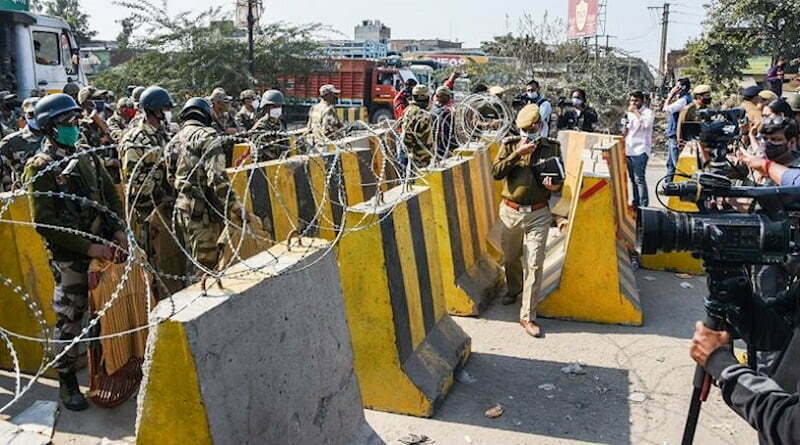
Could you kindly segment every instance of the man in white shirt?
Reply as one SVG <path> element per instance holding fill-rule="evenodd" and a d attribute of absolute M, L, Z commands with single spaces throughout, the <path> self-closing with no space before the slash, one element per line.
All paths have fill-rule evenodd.
<path fill-rule="evenodd" d="M 652 149 L 652 138 L 655 116 L 652 110 L 644 105 L 644 94 L 640 91 L 636 91 L 630 94 L 629 106 L 627 113 L 627 124 L 624 131 L 625 135 L 627 166 L 633 189 L 633 200 L 632 204 L 634 208 L 646 207 L 650 204 L 646 179 L 646 168 Z"/>
<path fill-rule="evenodd" d="M 677 138 L 679 114 L 682 110 L 692 102 L 691 89 L 691 84 L 689 78 L 683 78 L 678 80 L 675 86 L 671 91 L 664 103 L 662 111 L 667 115 L 668 119 L 666 130 L 668 159 L 667 162 L 667 181 L 672 182 L 680 153 L 680 146 Z"/>

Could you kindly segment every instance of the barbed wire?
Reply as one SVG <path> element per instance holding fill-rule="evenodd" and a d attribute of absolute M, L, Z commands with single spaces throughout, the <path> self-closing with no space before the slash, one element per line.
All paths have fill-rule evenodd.
<path fill-rule="evenodd" d="M 152 262 L 133 229 L 139 214 L 136 207 L 150 198 L 142 188 L 134 189 L 132 180 L 124 185 L 123 210 L 118 214 L 102 202 L 62 191 L 34 191 L 32 185 L 46 174 L 57 173 L 82 158 L 119 149 L 116 145 L 80 149 L 59 159 L 52 159 L 17 189 L 0 195 L 0 223 L 36 230 L 48 230 L 73 235 L 121 252 L 121 274 L 102 306 L 93 313 L 78 335 L 70 339 L 54 339 L 40 301 L 23 287 L 0 271 L 0 285 L 22 300 L 38 331 L 32 336 L 0 325 L 0 338 L 10 354 L 14 384 L 13 397 L 0 408 L 1 414 L 21 399 L 43 374 L 80 343 L 104 341 L 141 332 L 173 318 L 203 298 L 206 292 L 198 292 L 180 306 L 169 291 L 160 301 L 167 300 L 170 307 L 165 316 L 154 316 L 151 305 L 156 287 L 163 292 L 168 289 L 167 280 L 186 284 L 197 283 L 203 275 L 223 284 L 225 280 L 249 276 L 266 277 L 298 273 L 311 268 L 333 251 L 342 239 L 352 233 L 382 224 L 403 201 L 403 197 L 387 202 L 386 191 L 397 186 L 409 187 L 426 184 L 426 168 L 440 166 L 457 153 L 450 148 L 480 141 L 499 141 L 512 129 L 513 110 L 495 95 L 470 95 L 460 103 L 435 111 L 421 110 L 413 120 L 406 117 L 373 125 L 362 122 L 351 123 L 335 134 L 335 139 L 327 138 L 312 146 L 305 141 L 302 132 L 253 131 L 232 136 L 237 140 L 249 140 L 248 164 L 228 169 L 229 182 L 222 208 L 206 202 L 208 208 L 221 223 L 224 245 L 220 251 L 229 251 L 229 258 L 220 270 L 206 267 L 193 257 L 181 234 L 178 209 L 172 201 L 154 208 L 151 215 L 167 230 L 166 239 L 174 245 L 187 264 L 186 273 L 178 274 L 163 270 Z M 127 246 L 68 225 L 58 225 L 16 220 L 8 215 L 15 200 L 44 198 L 73 202 L 81 209 L 93 209 L 103 220 L 122 229 Z M 143 271 L 148 321 L 144 325 L 103 335 L 90 335 L 123 294 L 135 267 Z M 172 179 L 176 161 L 171 142 L 167 147 L 136 147 L 145 150 L 133 167 L 130 177 L 152 181 L 160 168 Z M 358 220 L 347 208 L 359 203 L 348 197 L 343 158 L 358 150 L 372 150 L 369 157 L 354 156 L 361 172 L 359 183 L 347 185 L 373 191 L 361 208 Z M 303 170 L 300 179 L 308 181 L 313 213 L 304 214 L 281 191 L 281 186 L 298 168 Z M 14 339 L 43 345 L 42 358 L 34 375 L 23 385 L 23 370 Z M 249 241 L 257 242 L 262 252 L 269 252 L 269 246 L 285 241 L 294 258 L 291 266 L 278 269 L 282 257 L 270 252 L 268 260 L 256 265 L 244 251 Z M 256 171 L 261 171 L 267 188 L 260 193 L 272 193 L 272 213 L 261 217 L 247 211 L 255 198 L 251 192 Z M 410 140 L 429 149 L 430 162 L 426 165 L 417 164 L 408 144 Z M 285 150 L 274 160 L 258 162 L 260 155 L 276 145 L 295 146 L 296 152 Z M 212 152 L 207 149 L 186 175 L 190 178 L 201 172 Z M 275 223 L 280 217 L 291 227 L 286 239 L 279 239 Z M 234 186 L 240 174 L 246 175 L 243 196 L 238 196 Z M 255 217 L 271 223 L 272 232 L 254 227 Z M 339 222 L 326 215 L 326 207 L 342 209 Z M 370 148 L 353 148 L 354 137 L 370 140 Z M 316 239 L 323 232 L 334 233 L 333 239 L 317 243 Z M 323 252 L 311 261 L 304 261 L 319 249 Z M 314 186 L 314 173 L 321 175 L 321 184 Z M 266 174 L 266 166 L 275 166 L 272 175 Z M 226 209 L 236 209 L 231 215 Z"/>

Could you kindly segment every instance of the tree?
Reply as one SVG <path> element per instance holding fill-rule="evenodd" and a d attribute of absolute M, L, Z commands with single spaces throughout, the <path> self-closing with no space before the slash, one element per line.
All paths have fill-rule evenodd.
<path fill-rule="evenodd" d="M 789 59 L 800 57 L 800 22 L 794 19 L 800 7 L 800 0 L 710 0 L 706 6 L 707 18 L 702 36 L 686 45 L 689 52 L 688 58 L 693 66 L 689 73 L 699 80 L 722 86 L 728 90 L 735 90 L 738 84 L 734 81 L 741 77 L 742 70 L 747 66 L 749 57 L 756 55 L 767 55 L 774 58 L 781 55 Z"/>
<path fill-rule="evenodd" d="M 148 85 L 157 84 L 169 90 L 179 100 L 194 96 L 203 96 L 219 85 L 232 93 L 256 86 L 271 87 L 277 84 L 279 75 L 283 73 L 304 73 L 316 66 L 308 58 L 318 46 L 310 39 L 319 26 L 315 24 L 295 26 L 273 24 L 259 29 L 255 43 L 256 71 L 250 74 L 246 64 L 247 46 L 245 36 L 218 7 L 196 13 L 182 12 L 175 15 L 168 15 L 166 0 L 159 5 L 145 0 L 137 3 L 122 1 L 116 3 L 130 10 L 130 16 L 124 20 L 132 33 L 124 36 L 130 49 L 137 50 L 138 54 L 131 60 L 96 77 L 93 82 L 103 88 L 122 93 L 129 84 Z"/>
<path fill-rule="evenodd" d="M 131 38 L 134 31 L 135 31 L 136 25 L 132 18 L 128 17 L 118 21 L 122 29 L 118 35 L 116 39 L 118 45 L 120 49 L 126 49 L 130 46 L 131 42 Z"/>
<path fill-rule="evenodd" d="M 90 16 L 83 12 L 80 4 L 80 0 L 42 0 L 40 3 L 45 14 L 63 18 L 71 27 L 79 44 L 89 41 L 98 33 L 91 29 L 88 22 Z"/>

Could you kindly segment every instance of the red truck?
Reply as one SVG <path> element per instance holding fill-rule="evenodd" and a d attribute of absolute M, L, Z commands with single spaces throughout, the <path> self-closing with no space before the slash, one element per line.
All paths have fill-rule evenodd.
<path fill-rule="evenodd" d="M 392 66 L 381 61 L 365 59 L 333 59 L 325 62 L 322 69 L 300 75 L 284 75 L 279 80 L 287 101 L 288 120 L 301 120 L 308 117 L 308 108 L 319 101 L 319 87 L 329 83 L 341 90 L 337 109 L 341 109 L 340 116 L 346 120 L 367 119 L 374 123 L 393 118 L 392 100 L 408 78 L 415 78 L 411 70 L 407 68 Z"/>

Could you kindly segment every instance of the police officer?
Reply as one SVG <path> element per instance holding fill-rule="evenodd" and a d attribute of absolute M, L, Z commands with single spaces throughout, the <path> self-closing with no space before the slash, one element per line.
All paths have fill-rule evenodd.
<path fill-rule="evenodd" d="M 25 171 L 25 181 L 30 183 L 32 217 L 38 231 L 46 241 L 51 254 L 53 270 L 56 286 L 52 304 L 57 318 L 54 335 L 57 340 L 70 340 L 80 333 L 88 299 L 87 273 L 91 259 L 114 260 L 118 253 L 110 243 L 101 243 L 85 234 L 113 241 L 122 251 L 128 248 L 120 219 L 123 215 L 118 197 L 111 178 L 97 155 L 75 149 L 80 133 L 78 125 L 82 110 L 71 97 L 65 94 L 54 94 L 41 99 L 36 106 L 36 119 L 45 137 L 41 150 L 28 161 Z M 83 410 L 89 406 L 80 390 L 75 373 L 78 348 L 73 347 L 55 363 L 55 369 L 59 372 L 60 399 L 68 410 Z M 61 192 L 89 200 L 97 206 L 79 202 L 74 199 L 43 194 Z M 66 343 L 57 343 L 55 351 L 62 351 Z M 77 233 L 58 230 L 63 227 L 81 232 Z M 109 213 L 98 206 L 110 209 Z"/>
<path fill-rule="evenodd" d="M 310 109 L 307 127 L 308 141 L 312 146 L 324 144 L 332 140 L 338 139 L 342 137 L 343 125 L 336 113 L 335 106 L 338 100 L 338 96 L 341 92 L 332 85 L 328 84 L 320 87 L 319 92 L 321 100 Z"/>
<path fill-rule="evenodd" d="M 419 168 L 425 168 L 430 164 L 434 149 L 433 142 L 433 122 L 431 114 L 428 110 L 431 94 L 427 86 L 423 85 L 418 85 L 413 88 L 410 102 L 401 119 L 401 128 L 403 140 L 408 158 Z"/>
<path fill-rule="evenodd" d="M 223 223 L 227 217 L 236 224 L 242 221 L 242 208 L 230 190 L 230 183 L 226 174 L 225 145 L 230 145 L 233 141 L 220 138 L 212 126 L 213 118 L 211 104 L 204 98 L 191 98 L 184 106 L 179 117 L 181 128 L 170 143 L 175 149 L 178 156 L 177 166 L 174 186 L 177 192 L 176 206 L 178 223 L 184 234 L 186 246 L 190 251 L 194 260 L 203 268 L 204 273 L 215 270 L 220 260 L 218 242 L 224 227 Z"/>
<path fill-rule="evenodd" d="M 282 118 L 283 108 L 285 101 L 284 95 L 280 91 L 274 90 L 267 90 L 262 96 L 258 110 L 259 119 L 252 128 L 253 139 L 257 152 L 257 162 L 267 161 L 277 159 L 290 148 L 287 139 L 285 135 L 275 133 L 282 133 L 286 131 L 286 125 Z"/>
<path fill-rule="evenodd" d="M 521 135 L 504 139 L 500 150 L 492 168 L 493 178 L 505 181 L 502 193 L 503 199 L 499 211 L 502 228 L 501 239 L 505 262 L 505 269 L 508 291 L 502 301 L 505 305 L 513 304 L 521 292 L 522 296 L 520 323 L 527 334 L 539 338 L 544 336 L 543 330 L 536 322 L 536 307 L 542 298 L 540 292 L 548 231 L 552 223 L 552 219 L 548 204 L 551 192 L 556 191 L 560 188 L 550 177 L 545 178 L 537 177 L 532 166 L 544 160 L 561 156 L 559 142 L 541 136 L 542 122 L 539 107 L 535 104 L 528 104 L 519 111 L 516 121 Z"/>
<path fill-rule="evenodd" d="M 698 113 L 701 110 L 706 108 L 711 104 L 712 98 L 712 89 L 710 85 L 703 84 L 695 87 L 692 92 L 693 97 L 693 101 L 688 105 L 682 109 L 679 115 L 677 125 L 677 138 L 680 145 L 687 143 L 684 126 L 687 123 L 699 122 L 700 120 Z"/>
<path fill-rule="evenodd" d="M 10 191 L 22 185 L 22 177 L 25 165 L 28 159 L 33 156 L 40 147 L 43 135 L 35 118 L 35 107 L 39 99 L 38 97 L 29 97 L 22 104 L 26 126 L 21 130 L 7 136 L 0 141 L 0 191 Z"/>
<path fill-rule="evenodd" d="M 230 135 L 238 133 L 240 130 L 237 128 L 236 123 L 230 112 L 231 103 L 233 98 L 227 94 L 223 88 L 215 88 L 208 98 L 208 102 L 212 104 L 212 127 L 221 135 Z"/>
<path fill-rule="evenodd" d="M 256 117 L 256 112 L 258 108 L 258 94 L 254 91 L 249 89 L 241 92 L 240 95 L 240 99 L 242 102 L 242 106 L 235 116 L 235 122 L 237 127 L 245 131 L 250 130 L 254 125 Z"/>

